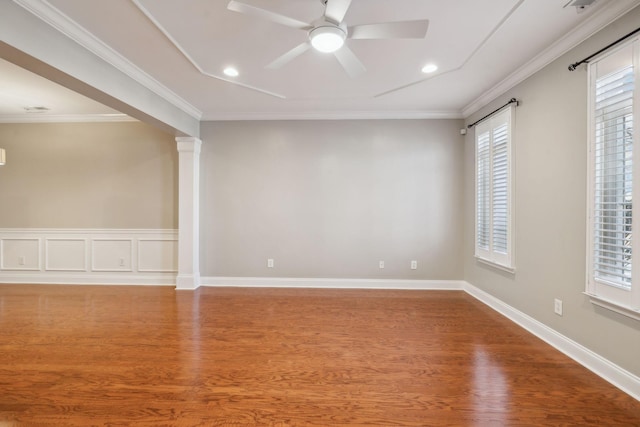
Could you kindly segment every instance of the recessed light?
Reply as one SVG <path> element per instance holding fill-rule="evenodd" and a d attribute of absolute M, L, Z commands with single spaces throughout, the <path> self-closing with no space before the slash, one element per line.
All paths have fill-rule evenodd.
<path fill-rule="evenodd" d="M 228 67 L 223 70 L 224 74 L 230 77 L 237 77 L 239 74 L 238 70 L 236 68 L 232 67 Z"/>
<path fill-rule="evenodd" d="M 422 68 L 422 72 L 425 73 L 431 73 L 435 72 L 438 68 L 437 65 L 433 64 L 427 64 Z"/>

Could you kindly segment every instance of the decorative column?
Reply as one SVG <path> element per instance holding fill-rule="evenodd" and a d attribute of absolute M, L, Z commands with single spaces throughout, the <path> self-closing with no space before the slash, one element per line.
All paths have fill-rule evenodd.
<path fill-rule="evenodd" d="M 194 137 L 176 137 L 177 147 L 179 154 L 179 194 L 178 271 L 176 286 L 176 290 L 196 290 L 200 285 L 199 254 L 199 172 L 201 145 L 201 140 Z"/>

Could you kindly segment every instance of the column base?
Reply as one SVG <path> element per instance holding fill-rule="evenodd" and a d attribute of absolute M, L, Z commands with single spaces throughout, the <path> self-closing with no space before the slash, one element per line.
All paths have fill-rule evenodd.
<path fill-rule="evenodd" d="M 200 285 L 200 275 L 194 275 L 188 274 L 190 275 L 178 275 L 176 279 L 176 290 L 196 290 Z"/>

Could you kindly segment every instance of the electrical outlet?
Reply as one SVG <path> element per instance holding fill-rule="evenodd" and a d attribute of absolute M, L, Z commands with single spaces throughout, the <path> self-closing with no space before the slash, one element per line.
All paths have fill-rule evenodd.
<path fill-rule="evenodd" d="M 379 261 L 379 267 L 380 269 L 384 269 L 385 267 L 385 262 L 383 261 Z"/>
<path fill-rule="evenodd" d="M 24 256 L 20 256 L 19 259 L 19 265 L 24 266 L 26 263 L 26 257 Z"/>
<path fill-rule="evenodd" d="M 555 299 L 554 302 L 554 311 L 556 315 L 562 316 L 563 314 L 563 304 L 562 300 L 558 299 Z"/>
<path fill-rule="evenodd" d="M 412 260 L 410 266 L 412 270 L 416 270 L 417 268 L 418 263 L 417 260 Z"/>
<path fill-rule="evenodd" d="M 267 262 L 267 267 L 270 268 L 274 268 L 274 259 L 268 259 Z"/>
<path fill-rule="evenodd" d="M 119 266 L 121 267 L 125 267 L 125 259 L 122 257 L 120 257 L 119 260 Z"/>

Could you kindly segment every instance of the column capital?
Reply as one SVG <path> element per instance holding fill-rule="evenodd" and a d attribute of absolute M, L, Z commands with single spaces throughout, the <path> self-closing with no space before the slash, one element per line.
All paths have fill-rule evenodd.
<path fill-rule="evenodd" d="M 178 152 L 189 152 L 200 153 L 202 142 L 199 138 L 193 137 L 176 137 L 175 139 L 177 143 L 177 148 Z"/>

